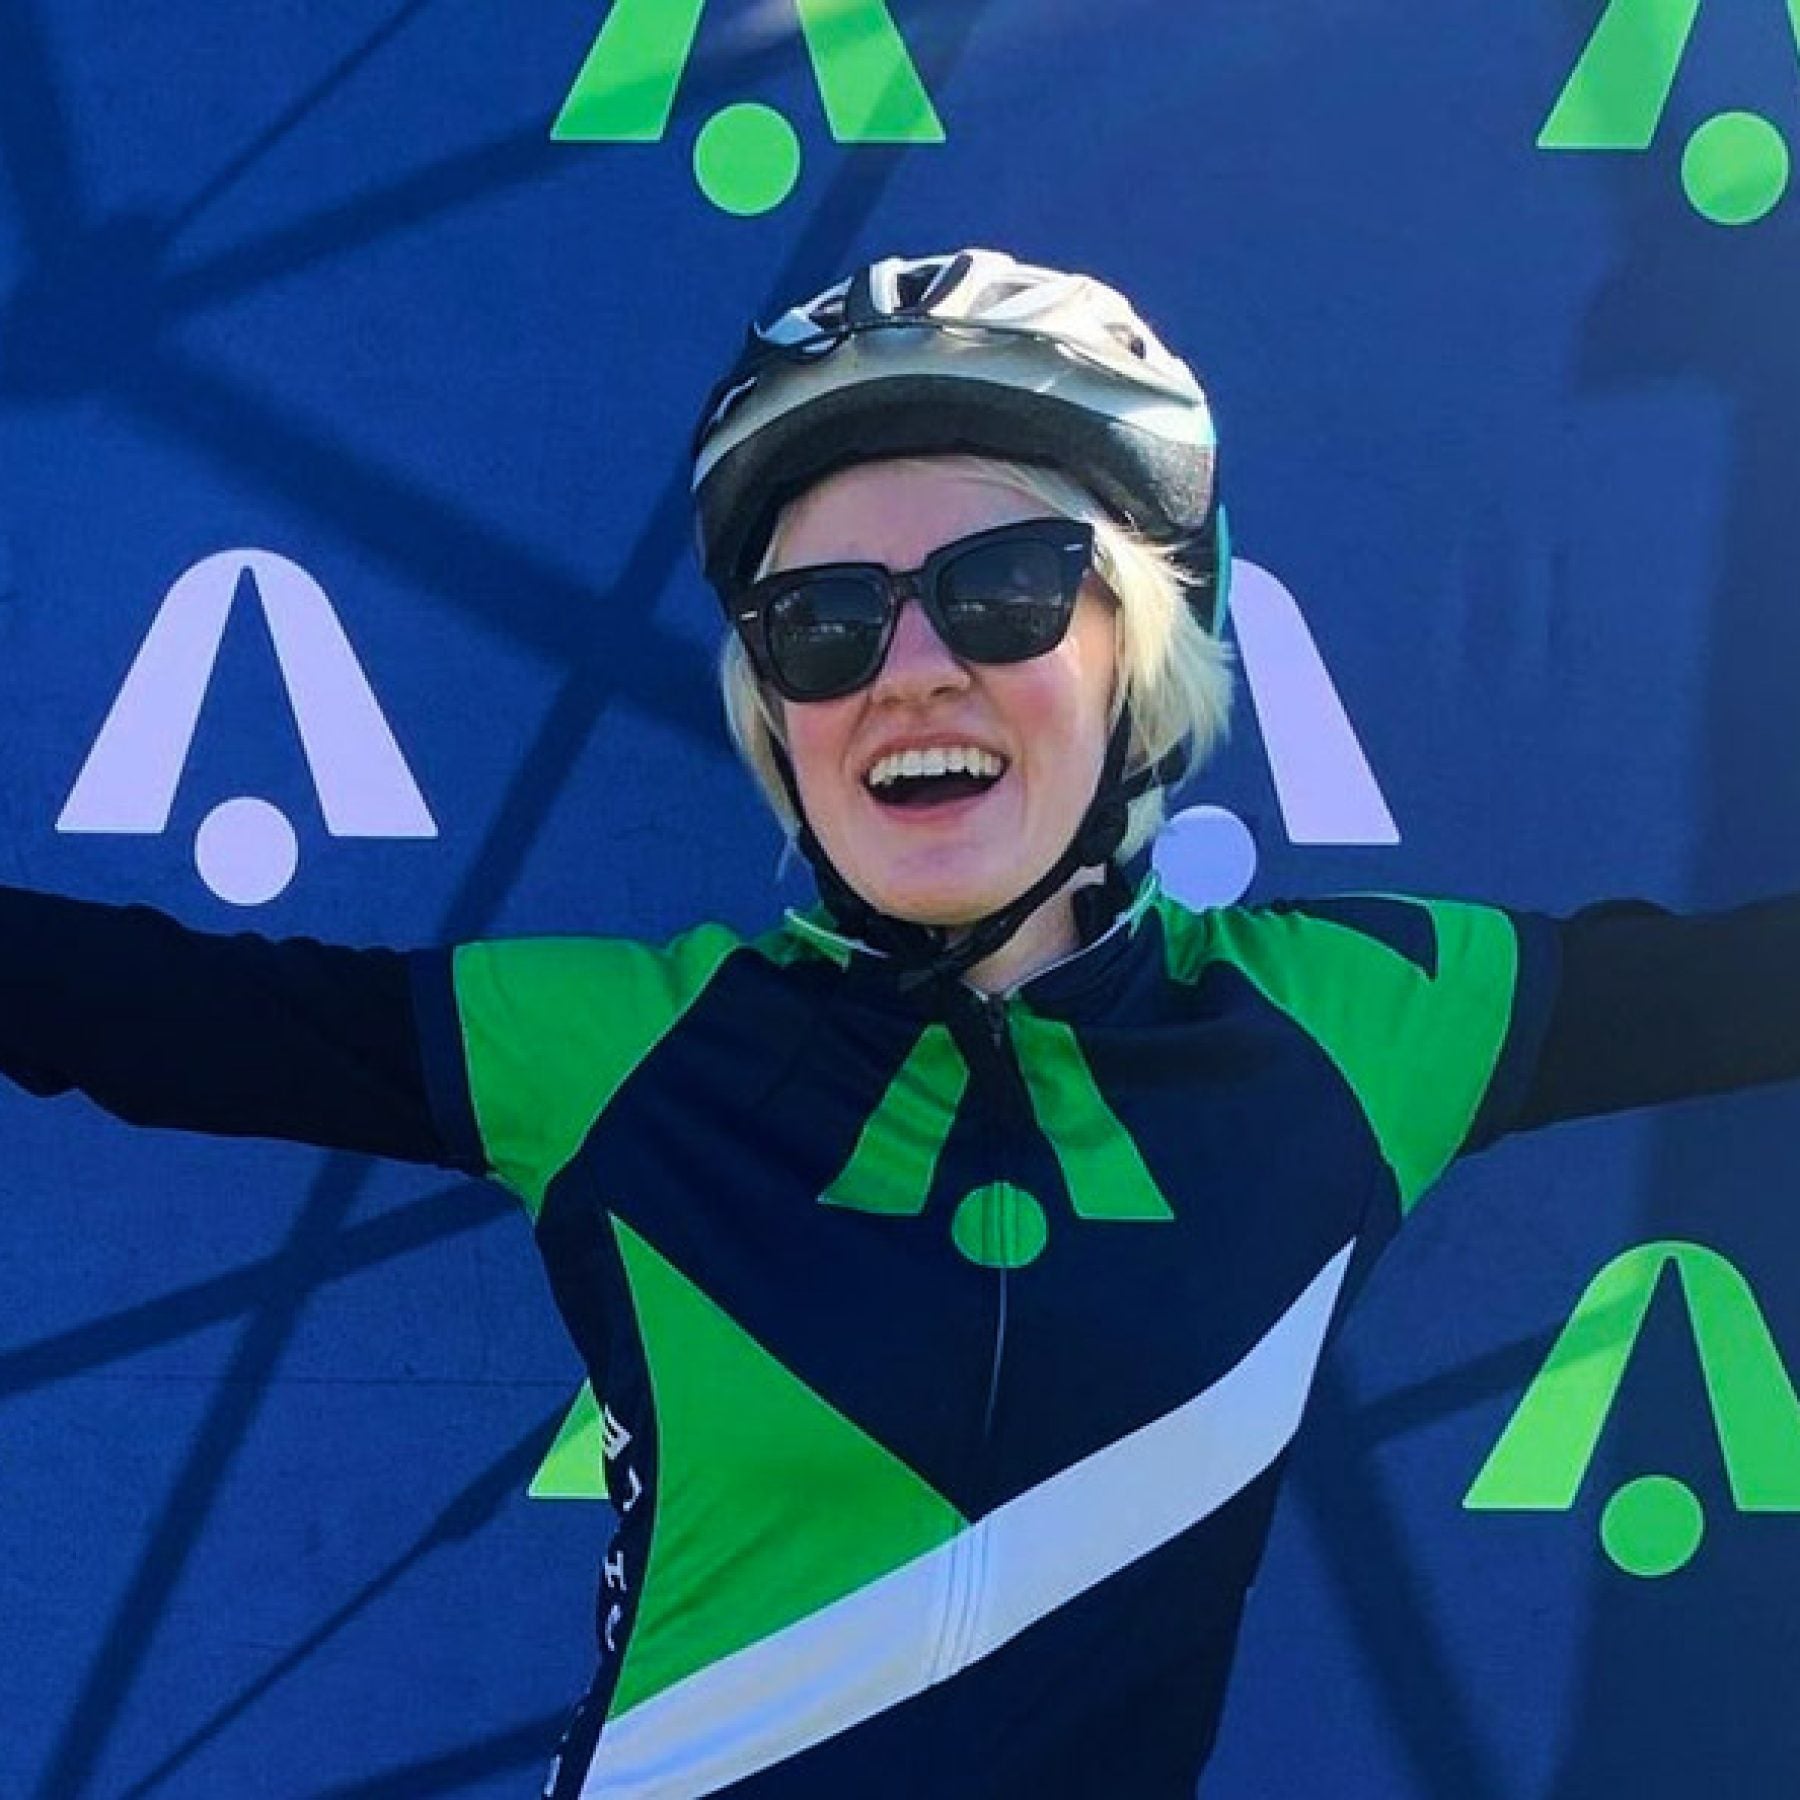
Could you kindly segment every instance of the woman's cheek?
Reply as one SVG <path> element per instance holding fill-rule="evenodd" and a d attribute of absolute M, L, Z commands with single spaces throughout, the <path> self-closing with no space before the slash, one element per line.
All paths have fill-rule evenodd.
<path fill-rule="evenodd" d="M 809 814 L 817 810 L 842 811 L 849 797 L 839 792 L 843 781 L 834 777 L 834 771 L 842 766 L 845 731 L 842 723 L 826 715 L 830 702 L 784 709 L 790 758 Z"/>

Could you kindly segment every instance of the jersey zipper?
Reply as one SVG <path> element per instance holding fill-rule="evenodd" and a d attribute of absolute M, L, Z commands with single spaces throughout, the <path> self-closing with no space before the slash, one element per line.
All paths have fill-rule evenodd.
<path fill-rule="evenodd" d="M 953 1028 L 976 1077 L 975 1088 L 986 1148 L 989 1181 L 1004 1181 L 1008 1174 L 1006 1123 L 1011 1111 L 1007 1098 L 1010 1070 L 1007 1000 L 1003 997 L 962 985 Z M 979 1634 L 989 1580 L 986 1534 L 971 1530 L 953 1541 L 947 1561 L 932 1679 L 944 1681 L 966 1665 Z M 1006 1352 L 1009 1291 L 1009 1270 L 1001 1266 L 993 1268 L 994 1324 L 987 1384 L 975 1447 L 977 1514 L 984 1512 L 992 1490 L 992 1440 Z"/>
<path fill-rule="evenodd" d="M 966 1015 L 971 1027 L 966 1048 L 981 1074 L 979 1085 L 991 1183 L 1008 1184 L 1013 1178 L 1010 1131 L 1024 1115 L 1021 1103 L 1023 1079 L 1011 1047 L 1009 996 L 966 987 Z M 995 1321 L 987 1392 L 983 1406 L 980 1439 L 984 1449 L 993 1435 L 1006 1352 L 1011 1273 L 1003 1262 L 995 1266 Z"/>
<path fill-rule="evenodd" d="M 997 1269 L 998 1285 L 994 1342 L 987 1399 L 983 1417 L 982 1438 L 984 1446 L 991 1441 L 1005 1351 L 1009 1294 L 1009 1270 L 1003 1265 Z M 981 999 L 982 1014 L 994 1056 L 997 1091 L 1006 1086 L 1009 1072 L 1007 1002 L 1004 997 L 982 994 Z M 1006 1180 L 1006 1172 L 999 1167 L 1003 1158 L 996 1156 L 995 1163 L 999 1180 Z"/>

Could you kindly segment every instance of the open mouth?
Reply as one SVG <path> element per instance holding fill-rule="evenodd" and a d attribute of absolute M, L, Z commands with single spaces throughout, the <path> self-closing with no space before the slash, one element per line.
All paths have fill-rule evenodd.
<path fill-rule="evenodd" d="M 998 755 L 971 746 L 895 753 L 878 760 L 864 778 L 865 790 L 882 807 L 911 812 L 922 812 L 968 800 L 986 793 L 1004 777 L 1008 764 Z"/>

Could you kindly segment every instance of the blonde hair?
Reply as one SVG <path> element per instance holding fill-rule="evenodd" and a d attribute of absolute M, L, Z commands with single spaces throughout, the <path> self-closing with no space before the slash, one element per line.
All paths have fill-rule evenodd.
<path fill-rule="evenodd" d="M 890 459 L 901 466 L 917 463 L 1014 488 L 1046 507 L 1048 512 L 1094 525 L 1096 569 L 1118 602 L 1114 613 L 1117 678 L 1109 727 L 1128 701 L 1132 716 L 1127 773 L 1181 750 L 1177 784 L 1201 766 L 1228 733 L 1233 692 L 1231 647 L 1202 627 L 1185 598 L 1193 579 L 1177 566 L 1172 552 L 1117 521 L 1078 480 L 1054 468 L 960 453 L 940 456 Z M 780 697 L 759 680 L 736 631 L 729 631 L 720 655 L 719 670 L 727 723 L 734 743 L 791 844 L 799 827 L 774 758 L 773 745 L 784 742 Z M 1127 832 L 1113 860 L 1126 861 L 1152 839 L 1164 820 L 1164 789 L 1153 789 L 1130 804 Z M 779 541 L 779 523 L 757 573 L 767 573 Z"/>

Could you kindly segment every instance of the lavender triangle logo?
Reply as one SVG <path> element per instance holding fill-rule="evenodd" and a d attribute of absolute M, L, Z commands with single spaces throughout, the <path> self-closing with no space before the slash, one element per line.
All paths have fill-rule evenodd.
<path fill-rule="evenodd" d="M 328 832 L 335 838 L 435 839 L 438 828 L 328 595 L 304 567 L 271 552 L 242 548 L 209 556 L 182 573 L 166 594 L 61 811 L 55 829 L 70 834 L 155 835 L 165 833 L 233 607 L 244 603 L 261 607 Z M 298 835 L 281 810 L 258 796 L 236 796 L 211 809 L 198 829 L 194 855 L 201 878 L 220 899 L 246 906 L 267 903 L 287 888 L 299 865 Z"/>
<path fill-rule="evenodd" d="M 1238 558 L 1232 563 L 1230 616 L 1250 704 L 1264 747 L 1285 833 L 1292 844 L 1313 846 L 1391 846 L 1400 843 L 1400 832 L 1346 707 L 1294 595 L 1277 576 L 1255 564 Z M 1249 826 L 1228 808 L 1209 804 L 1185 809 L 1169 818 L 1156 840 L 1152 859 L 1165 888 L 1184 904 L 1197 909 L 1233 905 L 1249 890 L 1257 868 L 1257 847 Z"/>

